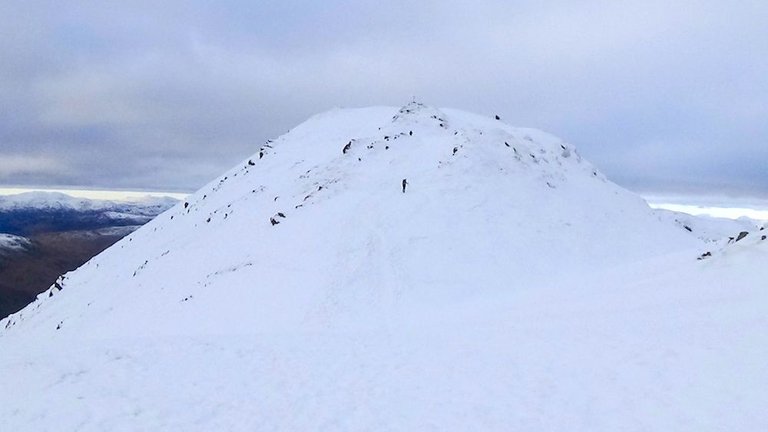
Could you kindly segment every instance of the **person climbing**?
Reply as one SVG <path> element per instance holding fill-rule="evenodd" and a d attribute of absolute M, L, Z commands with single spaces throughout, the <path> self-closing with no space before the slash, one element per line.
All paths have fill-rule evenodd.
<path fill-rule="evenodd" d="M 344 146 L 342 151 L 344 155 L 345 154 L 351 149 L 351 144 L 352 142 L 350 141 Z"/>
<path fill-rule="evenodd" d="M 407 179 L 404 178 L 402 181 L 402 192 L 405 193 L 406 187 L 408 184 Z"/>

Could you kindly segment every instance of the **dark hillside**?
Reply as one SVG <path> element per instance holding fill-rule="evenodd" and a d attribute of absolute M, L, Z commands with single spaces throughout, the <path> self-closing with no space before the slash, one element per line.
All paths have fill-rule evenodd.
<path fill-rule="evenodd" d="M 0 255 L 0 317 L 4 317 L 21 309 L 33 300 L 35 296 L 52 285 L 59 275 L 75 269 L 117 241 L 137 227 L 132 227 L 119 230 L 89 230 L 41 233 L 30 236 L 31 246 L 27 251 L 10 251 Z"/>

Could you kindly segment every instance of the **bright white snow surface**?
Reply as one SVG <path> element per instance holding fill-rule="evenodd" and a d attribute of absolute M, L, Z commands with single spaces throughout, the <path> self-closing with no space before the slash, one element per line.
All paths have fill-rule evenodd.
<path fill-rule="evenodd" d="M 687 230 L 702 240 L 709 243 L 713 243 L 743 231 L 752 231 L 760 228 L 761 222 L 747 218 L 729 219 L 704 215 L 696 215 L 659 208 L 655 210 L 659 218 L 666 220 L 677 225 L 682 228 Z"/>
<path fill-rule="evenodd" d="M 760 230 L 716 250 L 705 260 L 696 260 L 711 244 L 651 210 L 641 199 L 606 180 L 568 144 L 540 131 L 509 127 L 503 122 L 453 110 L 439 110 L 412 103 L 400 109 L 385 107 L 334 111 L 313 117 L 209 185 L 70 274 L 24 310 L 0 322 L 0 419 L 7 430 L 160 431 L 346 430 L 641 431 L 768 430 L 768 271 L 764 264 L 768 251 Z"/>

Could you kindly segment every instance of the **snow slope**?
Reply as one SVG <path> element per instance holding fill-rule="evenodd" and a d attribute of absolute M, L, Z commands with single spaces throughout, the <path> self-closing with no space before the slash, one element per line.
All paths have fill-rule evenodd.
<path fill-rule="evenodd" d="M 654 209 L 659 218 L 675 224 L 692 233 L 702 240 L 709 243 L 715 243 L 742 231 L 749 231 L 754 230 L 760 227 L 760 222 L 746 218 L 732 219 L 728 219 L 703 215 L 696 215 L 663 209 Z"/>
<path fill-rule="evenodd" d="M 0 323 L 0 378 L 17 392 L 0 395 L 0 417 L 12 430 L 763 430 L 768 424 L 762 409 L 766 404 L 765 331 L 766 313 L 765 270 L 755 264 L 765 257 L 765 242 L 756 242 L 746 253 L 697 261 L 705 243 L 680 226 L 660 218 L 641 199 L 606 180 L 568 144 L 545 133 L 454 110 L 440 110 L 413 103 L 400 109 L 385 107 L 334 111 L 316 116 L 262 148 L 260 152 L 64 278 L 27 308 Z"/>

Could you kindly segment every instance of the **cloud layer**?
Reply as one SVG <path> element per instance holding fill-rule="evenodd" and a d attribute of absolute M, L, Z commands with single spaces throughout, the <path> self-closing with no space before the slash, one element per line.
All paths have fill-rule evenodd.
<path fill-rule="evenodd" d="M 401 105 L 415 96 L 426 103 L 500 115 L 511 124 L 542 128 L 571 142 L 614 180 L 634 190 L 658 192 L 711 192 L 768 196 L 768 121 L 768 25 L 768 3 L 761 1 L 686 1 L 484 2 L 426 1 L 417 3 L 396 0 L 391 2 L 294 1 L 134 2 L 109 3 L 36 1 L 0 3 L 0 178 L 2 184 L 56 185 L 193 190 L 255 151 L 264 140 L 281 134 L 313 114 L 336 106 Z"/>

